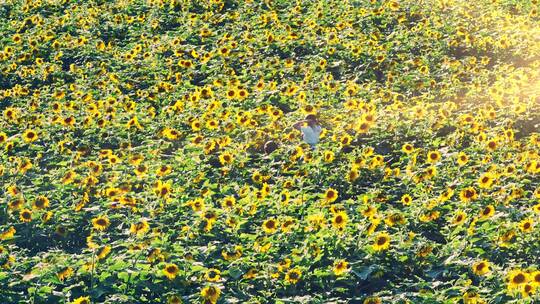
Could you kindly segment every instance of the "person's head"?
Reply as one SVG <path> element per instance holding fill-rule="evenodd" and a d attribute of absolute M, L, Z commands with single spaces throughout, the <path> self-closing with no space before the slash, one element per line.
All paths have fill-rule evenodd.
<path fill-rule="evenodd" d="M 317 116 L 314 114 L 307 114 L 305 118 L 305 122 L 306 120 L 309 126 L 314 126 L 319 124 Z"/>

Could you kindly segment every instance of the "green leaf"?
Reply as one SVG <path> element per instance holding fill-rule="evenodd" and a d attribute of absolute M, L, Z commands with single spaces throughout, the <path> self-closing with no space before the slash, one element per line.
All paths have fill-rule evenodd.
<path fill-rule="evenodd" d="M 125 272 L 121 272 L 117 274 L 118 278 L 125 282 L 127 282 L 129 278 L 129 273 L 124 271 Z"/>
<path fill-rule="evenodd" d="M 239 278 L 243 275 L 243 271 L 239 268 L 238 267 L 234 267 L 230 269 L 229 270 L 229 277 L 230 275 L 233 279 L 237 279 Z"/>

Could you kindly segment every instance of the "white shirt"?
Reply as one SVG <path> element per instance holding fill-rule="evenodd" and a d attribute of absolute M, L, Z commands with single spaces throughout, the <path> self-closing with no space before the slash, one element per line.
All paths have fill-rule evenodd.
<path fill-rule="evenodd" d="M 307 143 L 311 145 L 314 145 L 318 143 L 320 135 L 322 130 L 321 126 L 317 125 L 313 127 L 313 128 L 309 126 L 302 126 L 300 129 L 303 135 L 303 140 Z"/>

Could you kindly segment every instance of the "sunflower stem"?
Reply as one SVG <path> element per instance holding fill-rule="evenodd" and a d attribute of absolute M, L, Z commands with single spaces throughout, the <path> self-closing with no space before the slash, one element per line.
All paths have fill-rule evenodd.
<path fill-rule="evenodd" d="M 90 290 L 90 293 L 92 293 L 93 289 L 94 274 L 95 266 L 95 249 L 94 247 L 92 255 L 91 272 Z"/>

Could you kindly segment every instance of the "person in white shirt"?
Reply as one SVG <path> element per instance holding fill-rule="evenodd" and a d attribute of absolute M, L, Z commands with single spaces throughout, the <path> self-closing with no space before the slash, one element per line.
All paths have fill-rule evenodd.
<path fill-rule="evenodd" d="M 298 122 L 293 125 L 294 128 L 301 131 L 303 135 L 303 140 L 310 145 L 311 149 L 315 149 L 316 145 L 319 141 L 319 138 L 322 131 L 322 128 L 318 120 L 316 115 L 312 114 L 308 114 L 304 120 Z"/>

